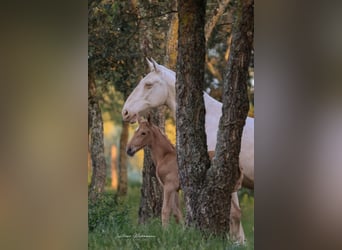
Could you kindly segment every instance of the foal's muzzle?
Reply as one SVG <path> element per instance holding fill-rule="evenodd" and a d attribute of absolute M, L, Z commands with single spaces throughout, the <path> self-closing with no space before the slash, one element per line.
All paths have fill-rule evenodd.
<path fill-rule="evenodd" d="M 126 149 L 126 153 L 130 156 L 134 156 L 135 152 L 131 147 L 129 147 Z"/>

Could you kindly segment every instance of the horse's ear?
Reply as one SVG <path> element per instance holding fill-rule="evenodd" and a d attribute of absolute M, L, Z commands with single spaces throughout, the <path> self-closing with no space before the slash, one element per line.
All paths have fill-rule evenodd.
<path fill-rule="evenodd" d="M 154 69 L 157 73 L 158 72 L 161 70 L 159 69 L 160 65 L 152 58 L 151 59 L 152 63 L 154 67 Z"/>
<path fill-rule="evenodd" d="M 150 70 L 151 72 L 155 70 L 154 64 L 146 57 L 147 62 Z"/>

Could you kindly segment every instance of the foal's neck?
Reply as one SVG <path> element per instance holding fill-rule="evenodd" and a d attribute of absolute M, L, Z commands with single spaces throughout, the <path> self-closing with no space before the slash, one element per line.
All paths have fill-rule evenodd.
<path fill-rule="evenodd" d="M 162 161 L 167 154 L 176 152 L 174 147 L 165 135 L 161 132 L 159 128 L 155 126 L 153 126 L 152 131 L 152 136 L 154 137 L 150 146 L 153 160 L 154 160 L 155 165 L 158 165 L 159 162 Z"/>

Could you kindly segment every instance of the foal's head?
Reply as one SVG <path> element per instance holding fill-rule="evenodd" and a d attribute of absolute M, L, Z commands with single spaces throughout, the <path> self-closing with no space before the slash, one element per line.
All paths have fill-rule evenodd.
<path fill-rule="evenodd" d="M 147 146 L 151 145 L 153 137 L 152 134 L 152 125 L 149 120 L 150 119 L 146 120 L 139 118 L 138 120 L 139 126 L 132 137 L 127 146 L 126 151 L 129 156 L 132 156 L 141 149 Z"/>

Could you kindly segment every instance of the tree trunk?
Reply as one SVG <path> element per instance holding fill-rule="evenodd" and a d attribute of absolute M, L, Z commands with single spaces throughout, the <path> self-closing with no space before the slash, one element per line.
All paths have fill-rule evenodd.
<path fill-rule="evenodd" d="M 118 182 L 117 159 L 117 147 L 114 145 L 112 145 L 111 150 L 111 187 L 115 190 L 119 189 L 118 188 Z"/>
<path fill-rule="evenodd" d="M 220 1 L 218 6 L 214 13 L 208 21 L 205 26 L 205 39 L 207 43 L 213 31 L 213 30 L 217 23 L 219 19 L 222 15 L 227 7 L 230 1 L 231 0 L 224 0 Z"/>
<path fill-rule="evenodd" d="M 213 161 L 212 166 L 208 171 L 205 192 L 202 192 L 199 201 L 201 216 L 207 219 L 199 221 L 201 229 L 208 229 L 216 234 L 223 234 L 229 231 L 230 200 L 228 196 L 232 191 L 240 174 L 239 161 L 239 157 L 243 127 L 248 113 L 249 105 L 247 90 L 248 72 L 248 68 L 251 54 L 253 37 L 253 1 L 243 1 L 237 3 L 235 15 L 236 19 L 234 24 L 232 42 L 229 59 L 227 67 L 227 73 L 224 81 L 223 104 L 223 112 L 220 120 L 217 141 L 217 145 L 215 150 L 216 156 Z"/>
<path fill-rule="evenodd" d="M 205 45 L 204 31 L 206 0 L 192 0 L 188 1 L 178 1 L 179 31 L 177 66 L 176 95 L 177 103 L 176 122 L 177 154 L 181 186 L 184 193 L 186 212 L 186 225 L 195 225 L 201 219 L 197 217 L 196 209 L 199 207 L 197 201 L 204 181 L 205 174 L 207 169 L 210 165 L 209 157 L 207 153 L 206 138 L 204 123 L 205 117 L 205 111 L 203 97 L 204 77 Z"/>
<path fill-rule="evenodd" d="M 171 17 L 169 29 L 166 36 L 166 53 L 164 63 L 167 67 L 173 70 L 175 70 L 177 58 L 178 35 L 178 15 L 175 13 L 171 15 Z M 173 0 L 172 3 L 172 9 L 177 9 L 177 0 Z"/>
<path fill-rule="evenodd" d="M 106 176 L 106 167 L 104 155 L 103 125 L 102 117 L 100 108 L 96 94 L 96 88 L 94 76 L 91 70 L 89 70 L 88 77 L 88 120 L 89 124 L 88 131 L 90 134 L 90 147 L 92 163 L 93 168 L 89 194 L 90 199 L 95 200 L 98 194 L 103 192 L 105 184 Z"/>
<path fill-rule="evenodd" d="M 163 190 L 156 176 L 156 167 L 153 162 L 150 150 L 146 147 L 144 150 L 144 157 L 143 176 L 143 181 L 141 191 L 141 197 L 139 211 L 139 223 L 145 223 L 151 218 L 155 217 L 160 218 L 163 199 Z M 158 126 L 164 131 L 165 119 L 163 114 L 163 110 L 157 109 L 152 110 L 151 115 L 151 121 Z"/>
<path fill-rule="evenodd" d="M 88 145 L 88 184 L 89 186 L 91 182 L 92 170 L 92 166 L 91 157 L 90 148 Z"/>
<path fill-rule="evenodd" d="M 144 57 L 150 57 L 152 56 L 153 46 L 153 37 L 152 30 L 153 24 L 152 19 L 142 19 L 141 21 L 140 32 L 139 37 L 140 49 Z M 137 0 L 132 0 L 132 5 L 139 10 L 139 13 L 137 13 L 137 16 L 143 16 L 141 17 L 151 16 L 149 12 L 149 6 L 151 1 L 150 0 L 146 1 L 140 1 L 140 8 L 137 8 Z M 145 58 L 142 59 L 145 61 Z"/>
<path fill-rule="evenodd" d="M 150 218 L 159 217 L 161 216 L 162 198 L 162 188 L 158 181 L 156 177 L 156 168 L 153 163 L 150 150 L 146 147 L 144 150 L 144 160 L 142 176 L 141 198 L 140 202 L 139 213 L 139 223 L 143 223 L 147 222 Z M 145 57 L 151 57 L 153 50 L 153 34 L 151 30 L 153 26 L 153 19 L 143 19 L 141 22 L 143 32 L 140 35 L 140 48 L 142 52 Z M 156 109 L 149 113 L 151 113 L 152 122 L 161 128 L 164 127 L 165 119 L 163 119 L 163 115 Z M 149 16 L 149 5 L 150 1 L 141 1 L 140 16 Z M 143 58 L 143 59 L 145 63 L 145 58 Z"/>
<path fill-rule="evenodd" d="M 253 37 L 253 1 L 236 2 L 236 19 L 233 30 L 232 46 L 227 67 L 228 68 L 224 83 L 222 116 L 220 120 L 215 156 L 211 165 L 206 152 L 204 126 L 204 109 L 202 93 L 204 69 L 204 19 L 205 1 L 188 1 L 179 3 L 179 20 L 180 24 L 179 35 L 179 46 L 177 78 L 176 86 L 177 106 L 177 151 L 181 182 L 184 193 L 187 213 L 186 219 L 187 225 L 193 225 L 204 231 L 220 235 L 224 235 L 229 232 L 230 208 L 231 204 L 230 195 L 239 176 L 239 157 L 242 133 L 249 107 L 247 92 L 248 68 L 251 53 Z M 187 37 L 192 37 L 192 41 L 188 41 Z"/>
<path fill-rule="evenodd" d="M 122 122 L 122 130 L 120 138 L 120 143 L 119 164 L 119 174 L 118 195 L 121 196 L 126 196 L 127 194 L 128 177 L 127 174 L 127 159 L 126 148 L 128 140 L 128 134 L 129 124 L 123 121 Z"/>

